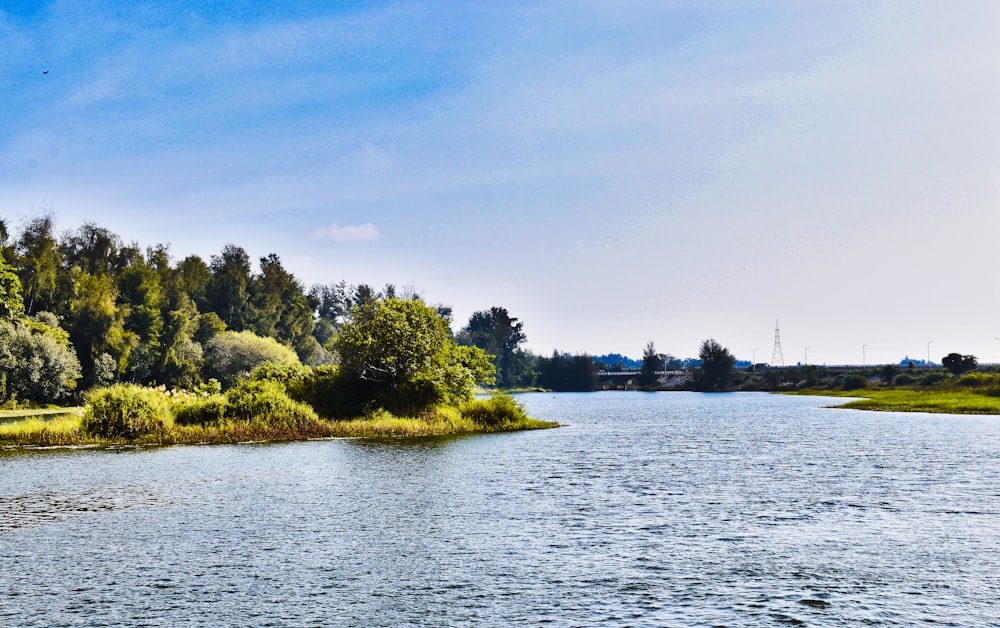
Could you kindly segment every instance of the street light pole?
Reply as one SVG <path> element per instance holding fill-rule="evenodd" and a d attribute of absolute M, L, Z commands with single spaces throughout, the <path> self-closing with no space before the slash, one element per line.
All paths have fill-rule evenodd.
<path fill-rule="evenodd" d="M 757 349 L 755 347 L 753 350 L 753 354 L 751 368 L 752 371 L 755 372 L 756 358 L 756 353 Z"/>
<path fill-rule="evenodd" d="M 812 347 L 806 347 L 804 351 L 804 366 L 808 365 L 808 350 Z"/>
<path fill-rule="evenodd" d="M 933 340 L 927 342 L 927 360 L 926 364 L 927 368 L 931 368 L 930 353 L 930 345 L 933 344 Z"/>
<path fill-rule="evenodd" d="M 868 345 L 864 343 L 863 348 L 863 358 L 862 367 L 866 366 L 866 349 Z"/>

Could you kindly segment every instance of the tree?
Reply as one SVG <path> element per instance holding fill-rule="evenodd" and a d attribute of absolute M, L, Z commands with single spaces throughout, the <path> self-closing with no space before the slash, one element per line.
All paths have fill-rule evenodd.
<path fill-rule="evenodd" d="M 0 320 L 12 321 L 21 319 L 24 314 L 24 304 L 22 296 L 22 288 L 20 279 L 11 267 L 0 256 Z"/>
<path fill-rule="evenodd" d="M 135 334 L 137 344 L 130 358 L 127 370 L 131 380 L 140 384 L 149 382 L 161 355 L 161 335 L 164 323 L 161 308 L 162 297 L 160 275 L 157 271 L 146 264 L 144 260 L 138 260 L 122 270 L 118 278 L 118 307 L 125 313 L 124 327 L 126 331 Z"/>
<path fill-rule="evenodd" d="M 220 255 L 211 257 L 212 280 L 208 287 L 210 309 L 218 314 L 230 330 L 243 331 L 253 322 L 250 287 L 252 279 L 249 256 L 243 248 L 232 244 L 226 244 Z"/>
<path fill-rule="evenodd" d="M 132 253 L 127 251 L 123 256 L 124 249 L 120 237 L 109 230 L 92 222 L 86 222 L 78 230 L 69 233 L 62 239 L 61 252 L 65 265 L 95 276 L 116 275 L 125 264 Z"/>
<path fill-rule="evenodd" d="M 199 372 L 202 366 L 203 346 L 193 339 L 198 328 L 199 316 L 193 301 L 183 293 L 182 298 L 175 309 L 168 312 L 164 319 L 163 329 L 161 335 L 161 349 L 155 375 L 156 380 L 160 383 L 172 387 L 193 388 L 200 381 Z"/>
<path fill-rule="evenodd" d="M 205 368 L 207 376 L 218 379 L 226 388 L 235 385 L 238 379 L 249 375 L 253 369 L 268 362 L 278 364 L 299 364 L 299 359 L 293 350 L 279 343 L 273 338 L 259 336 L 247 330 L 241 332 L 227 331 L 218 333 L 209 341 L 205 350 Z"/>
<path fill-rule="evenodd" d="M 66 332 L 59 328 L 54 316 L 41 312 L 38 317 L 14 322 L 0 320 L 0 401 L 19 400 L 44 404 L 61 402 L 75 387 L 80 375 L 80 364 L 70 345 Z"/>
<path fill-rule="evenodd" d="M 887 364 L 880 370 L 880 378 L 882 379 L 886 386 L 892 386 L 900 372 L 900 370 L 898 366 L 894 364 Z"/>
<path fill-rule="evenodd" d="M 591 356 L 585 354 L 572 356 L 554 351 L 550 358 L 539 357 L 537 361 L 538 375 L 538 385 L 545 388 L 562 392 L 588 392 L 596 389 L 597 381 L 597 372 L 596 365 Z"/>
<path fill-rule="evenodd" d="M 723 347 L 713 339 L 708 339 L 702 343 L 699 353 L 699 357 L 702 363 L 699 373 L 698 382 L 698 390 L 707 392 L 720 390 L 725 388 L 731 380 L 735 363 L 735 357 L 731 355 L 727 348 Z"/>
<path fill-rule="evenodd" d="M 56 309 L 54 301 L 57 289 L 57 279 L 62 260 L 57 241 L 54 235 L 54 222 L 51 215 L 46 214 L 29 221 L 22 230 L 15 244 L 19 273 L 25 294 L 25 308 L 28 315 L 38 310 Z"/>
<path fill-rule="evenodd" d="M 486 354 L 480 348 L 459 346 L 451 337 L 447 323 L 435 310 L 420 301 L 390 298 L 383 300 L 374 300 L 358 305 L 352 311 L 350 320 L 344 323 L 333 343 L 340 355 L 343 378 L 340 385 L 357 387 L 359 397 L 354 401 L 363 405 L 375 405 L 392 411 L 412 414 L 436 403 L 451 403 L 468 399 L 474 383 L 492 383 L 493 368 Z"/>
<path fill-rule="evenodd" d="M 523 331 L 523 323 L 510 316 L 506 309 L 501 307 L 493 307 L 487 311 L 478 311 L 472 314 L 468 323 L 458 334 L 458 341 L 464 345 L 470 345 L 478 347 L 493 357 L 493 362 L 496 369 L 496 385 L 501 388 L 509 388 L 518 384 L 519 374 L 515 369 L 519 364 L 516 354 L 520 345 L 527 339 Z"/>
<path fill-rule="evenodd" d="M 950 372 L 954 375 L 958 376 L 976 369 L 978 365 L 977 358 L 973 355 L 963 355 L 956 353 L 951 353 L 942 358 L 942 365 Z"/>
<path fill-rule="evenodd" d="M 196 255 L 190 255 L 181 261 L 176 268 L 176 279 L 179 291 L 186 293 L 194 302 L 200 313 L 206 313 L 211 311 L 211 304 L 209 300 L 209 290 L 212 279 L 212 271 L 202 258 Z"/>
<path fill-rule="evenodd" d="M 126 307 L 119 308 L 116 303 L 117 289 L 114 279 L 106 275 L 96 276 L 81 272 L 77 277 L 74 286 L 74 296 L 70 304 L 69 333 L 81 363 L 85 386 L 106 384 L 119 378 L 126 371 L 133 349 L 138 345 L 138 336 L 133 332 L 126 330 L 124 325 L 128 312 Z"/>
<path fill-rule="evenodd" d="M 290 272 L 284 269 L 279 258 L 275 253 L 260 259 L 261 272 L 252 283 L 253 303 L 255 317 L 254 330 L 259 334 L 273 337 L 283 344 L 296 348 L 301 358 L 307 347 L 312 348 L 306 341 L 311 338 L 313 327 L 313 312 L 308 299 L 301 285 Z"/>
<path fill-rule="evenodd" d="M 638 380 L 639 386 L 644 389 L 651 389 L 657 382 L 657 376 L 656 371 L 660 369 L 663 362 L 662 357 L 656 351 L 654 343 L 651 340 L 644 349 L 642 363 Z"/>

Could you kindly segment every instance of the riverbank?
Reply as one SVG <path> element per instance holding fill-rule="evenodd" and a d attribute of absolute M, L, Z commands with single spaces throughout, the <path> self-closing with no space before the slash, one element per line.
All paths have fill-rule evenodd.
<path fill-rule="evenodd" d="M 971 390 L 942 390 L 900 389 L 863 389 L 850 391 L 819 389 L 806 389 L 784 394 L 829 396 L 855 398 L 836 407 L 841 408 L 876 411 L 1000 415 L 1000 397 Z"/>
<path fill-rule="evenodd" d="M 398 417 L 383 411 L 350 420 L 319 420 L 293 426 L 268 424 L 264 422 L 226 419 L 209 423 L 186 425 L 173 423 L 151 433 L 132 438 L 102 438 L 88 433 L 83 427 L 84 413 L 82 409 L 54 410 L 0 423 L 0 447 L 67 447 L 90 446 L 105 447 L 127 445 L 149 446 L 183 444 L 229 444 L 251 442 L 280 442 L 332 438 L 412 437 L 493 433 L 555 428 L 559 423 L 537 420 L 522 413 L 509 413 L 502 416 L 476 419 L 475 414 L 455 407 L 441 406 L 419 417 Z"/>

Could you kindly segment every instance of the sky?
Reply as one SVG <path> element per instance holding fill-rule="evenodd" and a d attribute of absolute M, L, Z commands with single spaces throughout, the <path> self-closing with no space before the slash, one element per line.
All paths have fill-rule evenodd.
<path fill-rule="evenodd" d="M 283 2 L 62 0 L 0 3 L 0 214 L 13 228 L 48 211 L 63 231 L 91 221 L 143 246 L 167 243 L 174 258 L 217 255 L 226 243 L 240 244 L 254 260 L 274 252 L 304 285 L 345 281 L 413 288 L 429 302 L 453 305 L 456 329 L 474 312 L 500 305 L 523 322 L 530 351 L 640 355 L 647 342 L 678 357 L 696 356 L 702 340 L 713 337 L 741 359 L 772 362 L 776 321 L 785 364 L 876 364 L 957 352 L 1000 363 L 1000 120 L 1000 2 L 982 1 L 536 1 Z"/>

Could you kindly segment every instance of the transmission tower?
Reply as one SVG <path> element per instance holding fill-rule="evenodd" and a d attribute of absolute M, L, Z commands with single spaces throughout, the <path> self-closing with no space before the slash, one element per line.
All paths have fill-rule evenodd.
<path fill-rule="evenodd" d="M 776 321 L 774 341 L 774 346 L 772 354 L 771 365 L 783 367 L 785 365 L 784 362 L 780 339 L 780 332 L 777 318 Z"/>

